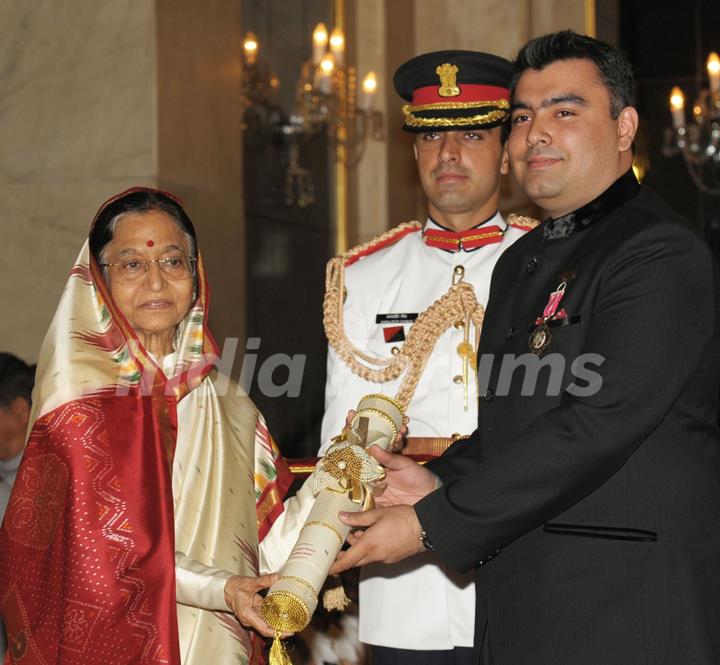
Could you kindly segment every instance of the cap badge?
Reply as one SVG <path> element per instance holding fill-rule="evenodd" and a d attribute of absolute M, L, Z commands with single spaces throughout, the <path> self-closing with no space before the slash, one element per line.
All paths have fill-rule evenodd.
<path fill-rule="evenodd" d="M 445 63 L 436 67 L 436 72 L 440 79 L 440 86 L 438 92 L 439 96 L 444 97 L 452 97 L 460 95 L 460 90 L 456 83 L 456 76 L 459 70 L 457 66 L 449 63 Z"/>

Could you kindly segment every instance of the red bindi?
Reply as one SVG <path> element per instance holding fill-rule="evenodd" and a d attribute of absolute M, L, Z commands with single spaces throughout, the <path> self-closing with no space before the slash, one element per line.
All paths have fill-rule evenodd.
<path fill-rule="evenodd" d="M 154 245 L 155 244 L 153 240 L 148 240 L 146 244 L 147 244 L 148 247 L 153 247 Z"/>

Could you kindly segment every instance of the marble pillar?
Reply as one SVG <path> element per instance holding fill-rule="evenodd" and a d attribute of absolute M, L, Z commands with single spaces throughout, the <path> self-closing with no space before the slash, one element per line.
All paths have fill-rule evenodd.
<path fill-rule="evenodd" d="M 388 214 L 388 203 L 389 185 L 385 169 L 378 168 L 378 164 L 385 164 L 387 159 L 388 142 L 384 139 L 379 141 L 370 136 L 365 146 L 363 157 L 351 175 L 356 177 L 363 191 L 356 191 L 356 206 L 354 219 L 360 220 L 360 232 L 351 233 L 351 240 L 353 244 L 365 241 L 385 231 L 389 227 Z M 382 133 L 387 135 L 388 121 L 387 89 L 393 87 L 385 69 L 385 52 L 386 28 L 384 17 L 384 0 L 364 0 L 354 3 L 355 15 L 355 36 L 362 34 L 362 48 L 356 48 L 356 63 L 358 74 L 358 85 L 361 85 L 363 77 L 372 70 L 378 75 L 379 86 L 375 96 L 373 108 L 381 113 L 383 118 Z M 392 122 L 397 118 L 396 108 L 391 108 Z"/>
<path fill-rule="evenodd" d="M 226 338 L 239 338 L 239 348 L 244 349 L 245 325 L 245 229 L 242 164 L 241 75 L 242 71 L 241 50 L 243 35 L 240 3 L 229 0 L 156 0 L 158 52 L 158 181 L 161 186 L 181 196 L 197 229 L 200 247 L 205 259 L 211 287 L 210 322 L 213 333 L 221 349 Z M 234 372 L 239 372 L 241 358 L 237 358 Z"/>

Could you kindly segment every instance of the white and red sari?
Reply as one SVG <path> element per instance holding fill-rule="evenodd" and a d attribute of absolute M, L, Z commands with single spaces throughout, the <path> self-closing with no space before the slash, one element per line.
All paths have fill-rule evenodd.
<path fill-rule="evenodd" d="M 145 350 L 114 302 L 86 242 L 69 278 L 40 354 L 28 442 L 0 533 L 0 611 L 8 632 L 6 664 L 31 665 L 215 664 L 255 662 L 260 651 L 231 614 L 192 603 L 193 589 L 185 589 L 183 604 L 177 603 L 175 563 L 177 553 L 206 567 L 240 575 L 258 575 L 258 544 L 283 509 L 282 499 L 292 479 L 255 406 L 231 381 L 225 390 L 217 390 L 213 371 L 218 349 L 207 327 L 208 292 L 202 260 L 198 260 L 198 298 L 178 328 L 170 369 L 166 358 L 165 372 Z"/>

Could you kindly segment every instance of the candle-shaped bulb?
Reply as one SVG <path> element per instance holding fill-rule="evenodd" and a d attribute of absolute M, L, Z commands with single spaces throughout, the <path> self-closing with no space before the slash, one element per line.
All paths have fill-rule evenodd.
<path fill-rule="evenodd" d="M 324 23 L 318 23 L 315 27 L 312 38 L 313 42 L 313 65 L 318 66 L 325 54 L 328 41 L 328 33 L 327 28 Z"/>
<path fill-rule="evenodd" d="M 362 84 L 361 93 L 358 105 L 361 110 L 366 111 L 370 111 L 372 108 L 377 87 L 377 78 L 374 71 L 370 71 L 364 78 Z"/>
<path fill-rule="evenodd" d="M 684 95 L 682 91 L 679 87 L 676 86 L 671 89 L 670 103 L 673 110 L 684 110 Z"/>
<path fill-rule="evenodd" d="M 711 52 L 708 57 L 707 64 L 707 69 L 709 77 L 710 89 L 712 93 L 716 93 L 720 92 L 720 58 L 716 52 Z"/>
<path fill-rule="evenodd" d="M 320 68 L 323 76 L 329 76 L 332 72 L 334 68 L 334 62 L 333 58 L 331 54 L 326 54 L 322 59 L 320 63 Z"/>
<path fill-rule="evenodd" d="M 363 79 L 362 88 L 365 93 L 370 94 L 374 94 L 377 89 L 377 79 L 376 75 L 374 71 L 370 71 Z"/>
<path fill-rule="evenodd" d="M 684 106 L 685 100 L 682 91 L 679 87 L 676 86 L 672 88 L 670 98 L 670 103 L 673 125 L 675 129 L 678 129 L 685 126 L 685 121 Z"/>
<path fill-rule="evenodd" d="M 331 93 L 331 77 L 335 66 L 332 54 L 328 53 L 322 58 L 319 67 L 320 76 L 319 79 L 319 87 L 321 92 L 327 94 Z"/>
<path fill-rule="evenodd" d="M 259 45 L 256 37 L 253 32 L 248 32 L 243 43 L 243 48 L 247 64 L 251 65 L 255 63 L 256 61 Z"/>
<path fill-rule="evenodd" d="M 344 61 L 345 39 L 343 31 L 339 28 L 335 27 L 331 32 L 329 40 L 330 50 L 334 57 L 336 65 L 342 68 Z"/>

